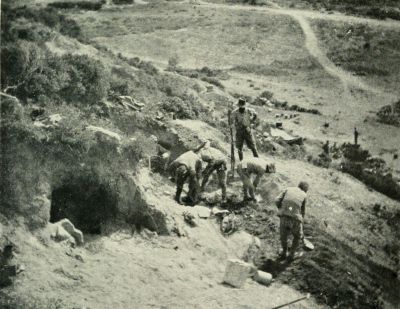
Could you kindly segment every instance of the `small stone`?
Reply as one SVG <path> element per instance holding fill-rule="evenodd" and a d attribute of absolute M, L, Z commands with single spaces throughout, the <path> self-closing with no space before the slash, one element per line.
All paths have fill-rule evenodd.
<path fill-rule="evenodd" d="M 193 209 L 196 213 L 197 212 L 199 218 L 206 219 L 210 217 L 211 213 L 210 209 L 206 207 L 202 206 L 194 206 Z"/>
<path fill-rule="evenodd" d="M 261 271 L 257 271 L 256 275 L 254 276 L 254 280 L 259 283 L 265 285 L 269 285 L 272 281 L 272 275 L 269 273 Z"/>

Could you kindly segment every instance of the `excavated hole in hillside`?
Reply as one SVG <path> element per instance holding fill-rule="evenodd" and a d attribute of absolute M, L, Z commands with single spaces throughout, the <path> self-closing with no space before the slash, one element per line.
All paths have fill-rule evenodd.
<path fill-rule="evenodd" d="M 50 215 L 50 222 L 53 223 L 65 218 L 69 219 L 74 225 L 84 233 L 91 234 L 101 234 L 103 224 L 113 219 L 117 213 L 117 201 L 116 194 L 106 185 L 101 183 L 94 177 L 80 177 L 67 181 L 52 191 Z"/>

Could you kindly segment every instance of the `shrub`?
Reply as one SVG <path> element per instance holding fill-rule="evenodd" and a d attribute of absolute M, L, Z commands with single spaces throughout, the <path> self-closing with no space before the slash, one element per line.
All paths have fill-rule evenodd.
<path fill-rule="evenodd" d="M 113 0 L 113 3 L 119 5 L 129 4 L 133 4 L 134 2 L 134 0 Z"/>
<path fill-rule="evenodd" d="M 380 109 L 377 114 L 378 118 L 378 121 L 387 124 L 396 126 L 400 126 L 400 100 L 399 100 L 391 105 L 389 105 L 385 106 Z"/>
<path fill-rule="evenodd" d="M 106 96 L 109 89 L 109 71 L 108 73 L 100 61 L 92 59 L 85 55 L 75 55 L 67 54 L 62 57 L 61 60 L 66 63 L 65 72 L 69 77 L 69 81 L 68 86 L 62 89 L 62 94 L 69 102 L 81 102 L 89 104 L 95 104 Z"/>
<path fill-rule="evenodd" d="M 173 96 L 165 100 L 161 105 L 161 109 L 165 112 L 170 113 L 174 113 L 175 117 L 179 119 L 195 119 L 199 117 L 202 112 L 204 112 L 201 106 L 199 101 L 191 95 L 186 94 L 181 97 Z"/>
<path fill-rule="evenodd" d="M 213 77 L 212 77 L 204 76 L 206 77 L 202 77 L 201 80 L 216 86 L 222 89 L 225 89 L 224 85 L 217 79 Z"/>
<path fill-rule="evenodd" d="M 109 74 L 101 63 L 86 56 L 68 54 L 60 57 L 55 55 L 50 54 L 33 43 L 19 42 L 8 44 L 2 48 L 1 59 L 2 70 L 1 72 L 2 86 L 4 90 L 8 90 L 22 100 L 32 99 L 36 101 L 43 99 L 49 99 L 58 102 L 62 101 L 71 102 L 82 104 L 94 104 L 106 96 L 109 88 Z"/>
<path fill-rule="evenodd" d="M 341 146 L 341 149 L 345 158 L 353 162 L 364 162 L 371 156 L 368 150 L 364 150 L 359 146 L 361 145 L 356 145 L 348 143 L 346 143 Z"/>
<path fill-rule="evenodd" d="M 274 96 L 274 94 L 270 91 L 263 91 L 260 95 L 259 97 L 262 98 L 266 98 L 264 99 L 271 100 Z"/>
<path fill-rule="evenodd" d="M 346 160 L 342 164 L 342 171 L 350 174 L 366 184 L 367 185 L 384 194 L 395 199 L 400 200 L 400 186 L 393 178 L 392 174 L 388 172 L 386 164 L 382 159 L 371 157 L 368 150 L 363 150 L 359 145 L 347 144 L 343 144 L 341 148 L 343 155 Z"/>
<path fill-rule="evenodd" d="M 49 7 L 53 7 L 59 9 L 72 9 L 76 8 L 84 10 L 97 10 L 101 9 L 101 8 L 105 2 L 101 1 L 97 2 L 89 1 L 67 1 L 69 2 L 63 1 L 59 1 L 61 2 L 57 2 L 49 3 L 48 5 Z"/>
<path fill-rule="evenodd" d="M 124 57 L 120 52 L 118 55 L 118 56 L 120 59 L 128 62 L 128 64 L 139 69 L 141 69 L 145 71 L 147 73 L 151 75 L 157 75 L 159 72 L 157 68 L 150 62 L 140 60 L 140 58 L 136 57 L 132 58 L 128 58 Z"/>
<path fill-rule="evenodd" d="M 56 31 L 60 31 L 60 33 L 73 37 L 84 42 L 84 38 L 80 28 L 74 20 L 70 19 L 59 13 L 56 9 L 51 7 L 41 8 L 38 9 L 24 6 L 23 7 L 13 8 L 8 4 L 4 4 L 4 6 L 2 1 L 1 24 L 1 30 L 3 42 L 17 41 L 19 35 L 13 30 L 13 26 L 19 18 L 24 18 L 29 21 L 40 23 Z"/>
<path fill-rule="evenodd" d="M 118 95 L 130 95 L 132 91 L 128 82 L 122 79 L 118 78 L 113 78 L 110 83 L 109 93 L 108 91 L 109 96 Z"/>

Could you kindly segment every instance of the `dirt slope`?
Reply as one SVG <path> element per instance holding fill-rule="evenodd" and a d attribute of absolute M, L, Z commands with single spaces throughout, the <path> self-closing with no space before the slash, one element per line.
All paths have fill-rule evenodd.
<path fill-rule="evenodd" d="M 227 238 L 222 236 L 214 219 L 197 219 L 198 226 L 192 228 L 184 224 L 181 215 L 185 208 L 176 204 L 172 199 L 173 185 L 156 175 L 153 177 L 143 170 L 143 183 L 147 188 L 150 201 L 161 204 L 161 208 L 169 215 L 175 217 L 177 225 L 187 235 L 181 238 L 174 236 L 159 236 L 146 232 L 131 234 L 131 230 L 120 230 L 105 236 L 88 236 L 83 248 L 72 249 L 67 246 L 50 241 L 45 230 L 35 237 L 17 228 L 11 239 L 18 245 L 17 261 L 27 266 L 26 271 L 18 276 L 13 288 L 6 288 L 0 296 L 18 297 L 24 308 L 45 308 L 44 304 L 58 302 L 62 308 L 213 308 L 271 308 L 290 300 L 300 298 L 303 294 L 284 284 L 279 283 L 266 287 L 249 280 L 242 289 L 235 289 L 221 284 L 227 258 L 240 258 L 253 239 L 245 232 L 238 232 Z M 321 308 L 311 299 L 292 308 Z"/>
<path fill-rule="evenodd" d="M 288 283 L 303 291 L 312 291 L 321 302 L 330 305 L 364 307 L 372 307 L 381 306 L 382 300 L 388 308 L 395 308 L 400 302 L 399 296 L 396 292 L 400 287 L 396 274 L 399 266 L 395 255 L 390 254 L 387 249 L 392 246 L 396 247 L 396 237 L 395 217 L 387 217 L 374 211 L 374 205 L 384 205 L 387 213 L 395 214 L 400 204 L 378 193 L 369 190 L 360 182 L 349 176 L 333 170 L 319 168 L 301 161 L 275 158 L 277 173 L 264 178 L 258 190 L 263 200 L 256 210 L 229 203 L 226 207 L 233 209 L 244 218 L 246 230 L 262 239 L 264 247 L 263 254 L 259 261 L 259 267 L 274 274 L 280 282 Z M 316 245 L 316 250 L 306 254 L 304 258 L 290 266 L 283 266 L 276 262 L 277 253 L 279 249 L 277 212 L 273 201 L 280 190 L 287 186 L 294 186 L 301 180 L 309 181 L 311 188 L 309 194 L 305 227 L 305 233 Z M 241 185 L 237 178 L 230 186 L 231 194 L 239 194 Z M 188 121 L 186 125 L 199 134 L 209 131 L 202 126 L 191 126 Z M 185 126 L 181 120 L 178 125 Z M 220 141 L 221 145 L 229 146 Z M 248 151 L 247 156 L 251 155 Z"/>

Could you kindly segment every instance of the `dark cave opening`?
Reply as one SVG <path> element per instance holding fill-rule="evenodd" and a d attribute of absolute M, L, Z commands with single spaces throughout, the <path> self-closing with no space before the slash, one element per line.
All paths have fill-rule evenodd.
<path fill-rule="evenodd" d="M 102 234 L 102 224 L 115 218 L 117 213 L 117 200 L 116 195 L 108 186 L 97 181 L 95 177 L 80 177 L 64 183 L 52 191 L 50 215 L 50 222 L 53 223 L 65 218 L 69 219 L 74 225 L 84 233 L 91 234 Z"/>

